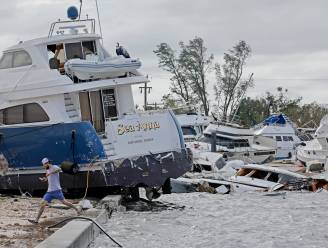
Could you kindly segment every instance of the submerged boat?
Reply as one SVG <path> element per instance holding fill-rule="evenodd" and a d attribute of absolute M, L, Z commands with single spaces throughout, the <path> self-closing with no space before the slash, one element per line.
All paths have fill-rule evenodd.
<path fill-rule="evenodd" d="M 101 37 L 95 33 L 95 19 L 77 20 L 73 18 L 71 20 L 54 22 L 47 37 L 22 42 L 5 50 L 0 62 L 0 190 L 22 190 L 31 192 L 45 189 L 46 185 L 38 180 L 43 171 L 40 162 L 43 157 L 49 157 L 56 164 L 72 165 L 74 169 L 61 175 L 63 190 L 80 190 L 87 186 L 91 189 L 131 188 L 144 187 L 158 189 L 169 182 L 169 178 L 177 178 L 190 169 L 192 163 L 191 156 L 185 147 L 182 131 L 173 113 L 168 110 L 148 112 L 138 112 L 133 101 L 132 85 L 148 82 L 148 78 L 139 73 L 126 75 L 119 78 L 108 78 L 108 75 L 92 77 L 87 81 L 74 80 L 65 69 L 65 64 L 70 64 L 77 56 L 82 60 L 89 56 L 97 56 L 100 61 L 108 61 L 110 57 L 100 42 Z"/>

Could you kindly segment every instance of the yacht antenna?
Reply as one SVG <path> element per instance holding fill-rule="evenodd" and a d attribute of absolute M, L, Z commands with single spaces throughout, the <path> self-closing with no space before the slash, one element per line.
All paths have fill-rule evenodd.
<path fill-rule="evenodd" d="M 95 0 L 97 12 L 99 27 L 100 33 L 102 42 L 103 44 L 103 38 L 101 24 L 99 12 L 98 4 L 98 0 Z"/>
<path fill-rule="evenodd" d="M 83 2 L 84 1 L 80 0 L 80 6 L 79 15 L 79 19 L 80 21 L 82 7 L 83 3 Z"/>

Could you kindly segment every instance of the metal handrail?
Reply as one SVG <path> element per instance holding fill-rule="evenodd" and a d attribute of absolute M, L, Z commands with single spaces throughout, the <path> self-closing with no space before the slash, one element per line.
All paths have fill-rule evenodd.
<path fill-rule="evenodd" d="M 61 20 L 52 23 L 50 27 L 49 33 L 48 34 L 48 38 L 52 37 L 53 35 L 54 29 L 57 24 L 65 24 L 70 23 L 87 22 L 91 22 L 91 33 L 94 34 L 95 34 L 95 19 L 81 19 L 83 20 L 71 21 L 59 21 Z"/>

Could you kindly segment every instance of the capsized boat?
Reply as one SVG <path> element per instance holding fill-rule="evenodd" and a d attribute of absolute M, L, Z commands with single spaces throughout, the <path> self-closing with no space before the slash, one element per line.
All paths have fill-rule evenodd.
<path fill-rule="evenodd" d="M 66 73 L 73 77 L 76 77 L 80 80 L 102 79 L 109 78 L 115 78 L 124 76 L 128 73 L 132 73 L 138 75 L 137 69 L 141 68 L 141 61 L 138 59 L 125 58 L 121 55 L 122 56 L 110 57 L 103 60 L 99 60 L 97 56 L 94 57 L 90 56 L 85 59 L 74 59 L 68 60 L 65 64 L 64 68 Z"/>
<path fill-rule="evenodd" d="M 101 61 L 106 61 L 110 56 L 100 42 L 101 37 L 95 33 L 95 19 L 78 20 L 76 16 L 73 20 L 55 22 L 51 26 L 48 37 L 21 42 L 5 50 L 0 62 L 0 190 L 18 190 L 32 192 L 46 189 L 47 185 L 38 180 L 44 172 L 40 162 L 43 157 L 48 157 L 56 164 L 63 164 L 69 173 L 61 173 L 62 188 L 68 191 L 83 190 L 87 187 L 95 191 L 102 190 L 109 192 L 113 189 L 134 189 L 141 187 L 157 189 L 162 187 L 163 191 L 169 192 L 169 179 L 178 177 L 191 169 L 192 157 L 185 147 L 182 131 L 172 111 L 166 110 L 147 112 L 138 112 L 135 108 L 131 85 L 149 83 L 149 78 L 139 73 L 135 75 L 131 74 L 118 78 L 101 78 L 96 80 L 80 81 L 68 76 L 64 64 L 77 57 L 84 58 L 91 55 L 98 56 Z"/>

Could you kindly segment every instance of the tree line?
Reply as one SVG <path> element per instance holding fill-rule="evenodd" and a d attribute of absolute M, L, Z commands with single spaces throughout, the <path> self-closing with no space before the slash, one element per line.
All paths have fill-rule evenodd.
<path fill-rule="evenodd" d="M 245 97 L 248 89 L 254 86 L 253 73 L 246 75 L 244 74 L 246 64 L 252 53 L 251 46 L 244 41 L 240 41 L 236 44 L 223 55 L 223 63 L 221 64 L 215 61 L 214 55 L 208 52 L 203 39 L 198 36 L 186 43 L 180 41 L 178 44 L 178 50 L 174 50 L 169 44 L 165 43 L 159 44 L 154 51 L 159 60 L 159 67 L 170 73 L 170 92 L 164 95 L 162 99 L 165 108 L 176 108 L 187 105 L 192 106 L 198 106 L 206 116 L 211 115 L 216 119 L 228 121 L 236 121 L 237 119 L 243 124 L 247 126 L 251 126 L 263 120 L 271 113 L 283 113 L 300 126 L 310 123 L 319 123 L 321 118 L 327 113 L 327 109 L 315 103 L 301 105 L 301 98 L 291 99 L 288 94 L 288 90 L 278 86 L 276 93 L 266 92 L 264 97 L 256 98 Z M 211 74 L 215 81 L 213 89 L 209 89 L 209 80 Z M 215 103 L 211 105 L 209 99 L 209 92 L 213 92 L 215 99 Z"/>
<path fill-rule="evenodd" d="M 328 108 L 315 102 L 307 104 L 302 104 L 302 97 L 295 98 L 291 98 L 288 93 L 288 89 L 285 89 L 279 86 L 274 93 L 268 92 L 265 93 L 265 96 L 256 98 L 252 98 L 248 97 L 242 100 L 237 114 L 241 123 L 245 126 L 252 126 L 257 124 L 270 115 L 270 113 L 282 113 L 284 114 L 299 127 L 305 127 L 316 128 L 319 124 L 321 120 L 324 116 L 328 114 Z"/>

